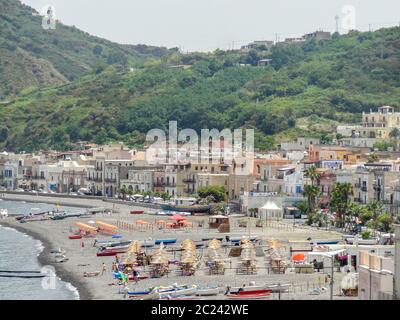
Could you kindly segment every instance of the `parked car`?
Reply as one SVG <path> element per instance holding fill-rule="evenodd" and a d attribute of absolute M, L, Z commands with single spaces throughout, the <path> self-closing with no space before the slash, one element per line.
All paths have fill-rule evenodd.
<path fill-rule="evenodd" d="M 25 192 L 25 190 L 21 188 L 18 188 L 14 190 L 17 192 Z"/>

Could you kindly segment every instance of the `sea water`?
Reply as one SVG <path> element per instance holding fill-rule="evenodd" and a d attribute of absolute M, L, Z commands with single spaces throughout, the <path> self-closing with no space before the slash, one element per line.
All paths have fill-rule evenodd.
<path fill-rule="evenodd" d="M 79 299 L 78 291 L 69 283 L 62 281 L 56 275 L 44 278 L 16 278 L 0 277 L 0 300 L 14 299 L 55 300 L 66 300 Z M 28 271 L 39 271 L 44 267 L 39 264 L 38 256 L 44 248 L 40 241 L 14 229 L 0 226 L 0 275 L 5 275 L 10 273 L 2 273 L 1 271 L 9 270 Z M 0 209 L 6 208 L 10 214 L 22 214 L 32 212 L 41 212 L 56 209 L 56 205 L 21 202 L 3 201 L 0 201 Z M 62 210 L 72 213 L 81 212 L 85 209 L 62 207 Z M 47 273 L 50 271 L 43 270 Z"/>

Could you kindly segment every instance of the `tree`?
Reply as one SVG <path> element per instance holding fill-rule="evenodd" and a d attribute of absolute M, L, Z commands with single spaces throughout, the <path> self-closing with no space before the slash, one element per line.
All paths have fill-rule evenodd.
<path fill-rule="evenodd" d="M 387 213 L 380 215 L 377 219 L 377 227 L 379 231 L 386 232 L 390 232 L 392 229 L 392 221 L 393 223 L 391 216 Z"/>
<path fill-rule="evenodd" d="M 201 199 L 206 199 L 204 198 L 212 197 L 215 203 L 216 202 L 222 202 L 226 201 L 226 190 L 224 186 L 211 186 L 207 187 L 200 187 L 198 190 L 198 194 Z"/>
<path fill-rule="evenodd" d="M 315 212 L 317 205 L 318 196 L 320 195 L 320 190 L 318 186 L 308 185 L 306 185 L 303 192 L 303 195 L 307 197 L 308 210 L 307 215 L 308 213 L 308 221 L 311 225 L 313 218 L 313 216 Z"/>
<path fill-rule="evenodd" d="M 318 182 L 320 180 L 321 176 L 317 171 L 316 167 L 314 166 L 312 166 L 305 170 L 304 175 L 306 177 L 310 179 L 311 181 L 311 185 L 314 186 L 315 182 Z"/>
<path fill-rule="evenodd" d="M 331 210 L 335 211 L 337 215 L 337 223 L 338 227 L 344 227 L 344 224 L 346 215 L 349 211 L 351 205 L 351 201 L 353 194 L 353 188 L 352 184 L 348 183 L 337 183 L 334 188 L 331 194 L 329 207 L 330 206 Z"/>
<path fill-rule="evenodd" d="M 127 188 L 125 187 L 127 186 L 123 186 L 120 190 L 121 195 L 122 193 L 123 199 L 125 199 L 128 192 Z"/>
<path fill-rule="evenodd" d="M 396 126 L 396 128 L 394 128 L 390 131 L 389 135 L 391 138 L 398 139 L 400 136 L 400 128 L 399 130 Z"/>

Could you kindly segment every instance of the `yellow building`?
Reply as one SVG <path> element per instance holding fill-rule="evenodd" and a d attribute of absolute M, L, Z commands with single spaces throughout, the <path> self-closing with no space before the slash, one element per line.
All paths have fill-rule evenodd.
<path fill-rule="evenodd" d="M 389 138 L 389 134 L 393 128 L 400 128 L 400 112 L 395 112 L 393 107 L 387 106 L 383 106 L 378 108 L 378 112 L 363 113 L 361 127 L 357 129 L 360 137 L 367 138 L 372 138 L 385 139 Z"/>

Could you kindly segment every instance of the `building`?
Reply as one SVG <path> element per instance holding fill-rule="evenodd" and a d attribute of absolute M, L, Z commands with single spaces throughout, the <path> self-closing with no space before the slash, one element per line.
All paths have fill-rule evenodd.
<path fill-rule="evenodd" d="M 394 107 L 388 106 L 383 106 L 379 108 L 377 112 L 372 112 L 372 110 L 368 113 L 363 112 L 362 117 L 362 122 L 360 126 L 356 130 L 359 136 L 363 138 L 368 138 L 387 139 L 390 137 L 390 133 L 393 128 L 400 128 L 400 113 L 395 111 Z"/>
<path fill-rule="evenodd" d="M 274 41 L 262 40 L 258 41 L 254 41 L 246 45 L 241 47 L 241 50 L 247 50 L 254 49 L 265 48 L 265 50 L 270 50 L 274 44 Z"/>
<path fill-rule="evenodd" d="M 295 140 L 296 141 L 287 142 L 283 142 L 279 145 L 280 150 L 287 151 L 295 151 L 293 150 L 300 151 L 308 151 L 310 145 L 318 145 L 320 142 L 320 140 L 315 138 L 308 138 L 300 137 Z"/>
<path fill-rule="evenodd" d="M 394 225 L 395 229 L 395 259 L 394 257 L 395 262 L 394 283 L 394 289 L 393 287 L 394 293 L 394 299 L 399 300 L 400 300 L 400 225 L 396 224 L 398 225 Z"/>
<path fill-rule="evenodd" d="M 317 31 L 312 33 L 306 34 L 302 37 L 307 41 L 312 40 L 318 41 L 325 40 L 330 40 L 331 38 L 331 33 L 329 32 L 319 31 Z"/>
<path fill-rule="evenodd" d="M 389 300 L 393 299 L 393 287 L 394 265 L 394 259 L 392 255 L 388 256 L 383 256 L 373 253 L 365 251 L 360 251 L 360 261 L 358 270 L 359 272 L 359 279 L 358 296 L 360 300 Z"/>
<path fill-rule="evenodd" d="M 50 164 L 46 166 L 46 171 L 44 175 L 46 182 L 46 189 L 51 190 L 58 193 L 64 193 L 75 192 L 82 188 L 86 187 L 87 183 L 86 181 L 87 177 L 88 167 L 80 165 L 75 161 L 61 161 L 54 164 Z"/>

